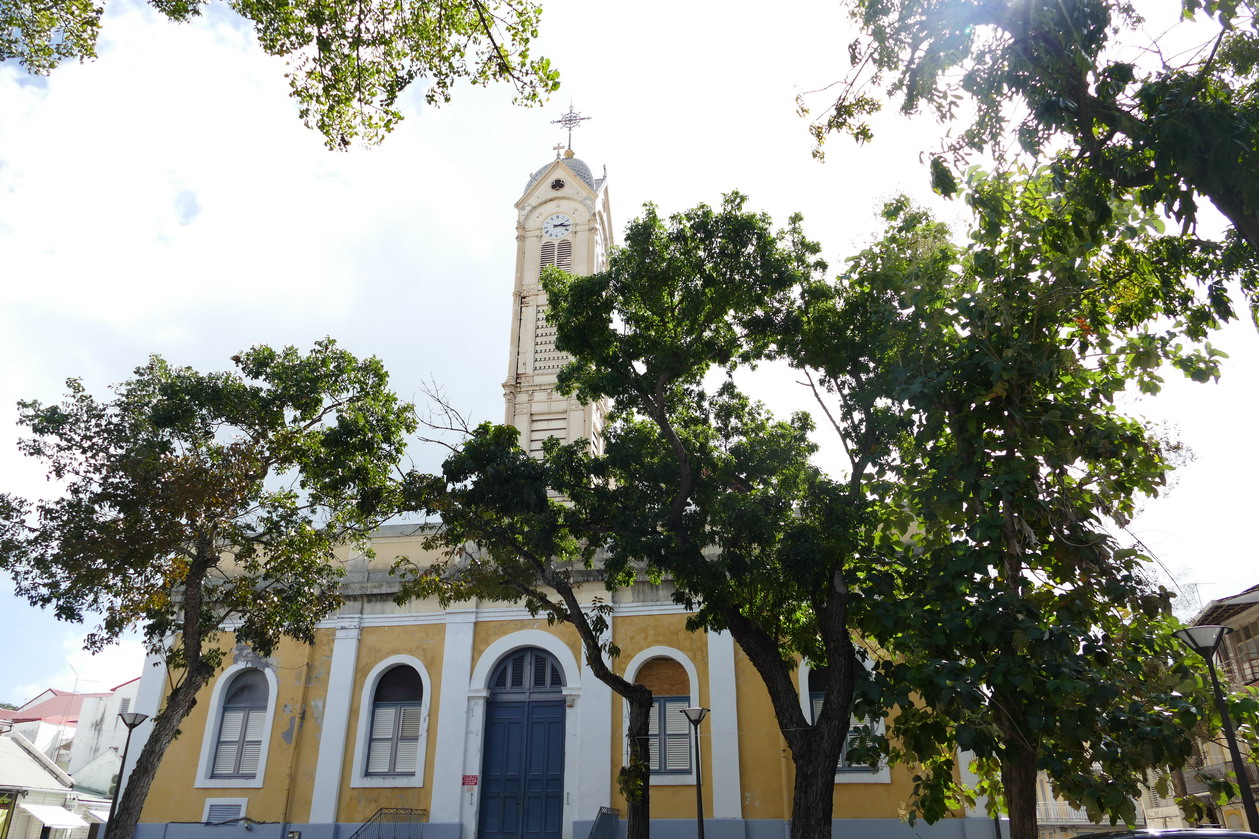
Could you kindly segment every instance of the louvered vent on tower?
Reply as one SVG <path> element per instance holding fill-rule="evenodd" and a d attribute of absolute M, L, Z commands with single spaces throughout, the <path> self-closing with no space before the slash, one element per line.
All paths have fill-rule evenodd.
<path fill-rule="evenodd" d="M 541 247 L 540 260 L 540 267 L 555 266 L 568 273 L 572 273 L 572 240 L 564 240 L 559 242 L 544 242 Z"/>

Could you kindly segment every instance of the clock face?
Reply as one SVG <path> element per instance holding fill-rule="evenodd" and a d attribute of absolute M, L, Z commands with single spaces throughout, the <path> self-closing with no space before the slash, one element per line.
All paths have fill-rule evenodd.
<path fill-rule="evenodd" d="M 543 224 L 542 229 L 543 234 L 550 238 L 561 238 L 569 234 L 572 229 L 572 221 L 568 216 L 561 214 L 553 214 L 546 219 Z"/>

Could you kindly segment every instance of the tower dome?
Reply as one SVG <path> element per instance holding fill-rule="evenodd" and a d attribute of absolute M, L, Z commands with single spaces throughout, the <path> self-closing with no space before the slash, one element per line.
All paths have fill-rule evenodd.
<path fill-rule="evenodd" d="M 560 159 L 564 166 L 593 190 L 596 186 L 592 171 L 584 161 L 573 156 L 566 156 Z M 526 185 L 526 190 L 534 184 L 554 163 L 550 162 L 535 171 Z M 571 149 L 567 154 L 572 155 Z"/>

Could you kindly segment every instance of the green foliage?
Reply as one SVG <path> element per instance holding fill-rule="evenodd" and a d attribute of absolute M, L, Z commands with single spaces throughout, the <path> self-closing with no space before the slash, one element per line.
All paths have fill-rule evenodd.
<path fill-rule="evenodd" d="M 42 461 L 65 492 L 60 498 L 35 502 L 0 494 L 0 568 L 13 577 L 18 594 L 69 622 L 101 617 L 86 644 L 95 651 L 133 629 L 143 633 L 150 651 L 164 656 L 172 686 L 118 805 L 114 828 L 127 836 L 133 831 L 161 756 L 225 655 L 219 637 L 227 631 L 265 657 L 283 635 L 311 642 L 316 623 L 341 603 L 337 588 L 343 571 L 332 556 L 335 546 L 363 541 L 373 528 L 399 510 L 403 496 L 397 469 L 407 434 L 416 428 L 412 408 L 387 389 L 387 374 L 377 359 L 359 360 L 326 338 L 308 353 L 257 346 L 232 358 L 239 371 L 204 374 L 153 357 L 105 401 L 96 400 L 77 379 L 68 381 L 69 395 L 60 405 L 19 402 L 19 420 L 33 435 L 18 443 L 23 452 Z"/>
<path fill-rule="evenodd" d="M 1130 203 L 1098 203 L 1094 188 L 1051 167 L 1020 175 L 987 176 L 972 170 L 964 197 L 976 214 L 966 251 L 954 246 L 949 231 L 903 199 L 887 205 L 885 236 L 853 260 L 839 283 L 809 294 L 794 359 L 821 370 L 824 385 L 840 398 L 844 425 L 869 429 L 898 452 L 884 468 L 866 467 L 888 483 L 886 532 L 901 535 L 882 544 L 897 557 L 872 571 L 882 597 L 879 607 L 856 612 L 862 629 L 885 651 L 857 707 L 897 709 L 888 726 L 892 759 L 915 765 L 914 810 L 931 822 L 975 798 L 955 781 L 955 746 L 976 754 L 982 793 L 1009 803 L 1014 836 L 1034 835 L 1035 771 L 1046 771 L 1060 796 L 1094 816 L 1129 821 L 1147 770 L 1181 766 L 1191 752 L 1190 730 L 1209 728 L 1201 675 L 1183 663 L 1166 610 L 1168 594 L 1148 584 L 1141 570 L 1148 557 L 1117 544 L 1110 532 L 1132 517 L 1138 498 L 1158 494 L 1171 467 L 1159 440 L 1114 404 L 1126 387 L 1158 391 L 1157 369 L 1168 361 L 1198 380 L 1218 376 L 1218 354 L 1202 339 L 1222 314 L 1215 290 L 1234 268 L 1211 244 L 1161 235 L 1159 225 Z M 842 329 L 862 330 L 864 351 L 854 358 Z"/>
<path fill-rule="evenodd" d="M 19 444 L 24 453 L 45 462 L 51 479 L 66 483 L 63 497 L 34 504 L 5 496 L 0 562 L 31 604 L 52 608 L 60 619 L 77 622 L 98 614 L 102 621 L 87 641 L 96 650 L 130 629 L 140 629 L 155 649 L 180 632 L 185 649 L 194 640 L 186 632 L 195 626 L 198 644 L 215 638 L 226 621 L 239 621 L 236 637 L 266 655 L 282 633 L 309 640 L 315 621 L 337 605 L 338 566 L 330 561 L 335 544 L 359 537 L 396 510 L 399 496 L 394 472 L 406 433 L 415 428 L 410 407 L 387 390 L 387 375 L 376 359 L 359 361 L 327 339 L 307 354 L 258 346 L 233 358 L 240 372 L 202 374 L 153 357 L 106 402 L 96 400 L 77 379 L 68 381 L 69 397 L 58 406 L 22 401 L 19 420 L 34 435 Z M 190 584 L 196 585 L 199 611 L 192 626 L 187 611 Z"/>
<path fill-rule="evenodd" d="M 303 123 L 321 132 L 329 148 L 346 148 L 355 141 L 377 144 L 403 117 L 396 100 L 412 83 L 425 82 L 424 100 L 432 106 L 449 101 L 454 84 L 462 79 L 479 86 L 504 81 L 514 87 L 518 104 L 538 104 L 559 87 L 559 77 L 546 58 L 532 56 L 531 43 L 537 37 L 541 8 L 529 0 L 441 0 L 437 3 L 330 0 L 295 0 L 278 3 L 255 0 L 228 0 L 232 9 L 251 22 L 266 54 L 287 59 L 287 77 Z M 31 73 L 47 74 L 65 60 L 94 58 L 103 5 L 81 0 L 50 4 L 29 0 L 0 0 L 0 61 L 14 59 Z M 173 21 L 187 21 L 199 15 L 204 0 L 152 0 L 153 7 Z"/>
<path fill-rule="evenodd" d="M 1184 3 L 1184 18 L 1210 37 L 1198 50 L 1177 48 L 1185 63 L 1133 64 L 1130 56 L 1144 49 L 1149 56 L 1157 55 L 1158 45 L 1142 43 L 1136 9 L 1128 0 L 982 2 L 978 0 L 853 0 L 848 4 L 862 34 L 849 49 L 853 70 L 836 101 L 812 130 L 819 143 L 831 132 L 847 132 L 863 143 L 872 137 L 865 116 L 882 106 L 878 91 L 899 100 L 903 112 L 932 111 L 940 120 L 967 120 L 945 146 L 957 163 L 979 149 L 1003 158 L 1022 152 L 1034 155 L 1069 145 L 1073 170 L 1131 195 L 1145 208 L 1161 208 L 1192 230 L 1202 197 L 1212 201 L 1235 228 L 1220 246 L 1259 248 L 1259 116 L 1255 98 L 1259 45 L 1252 27 L 1254 3 Z M 1243 288 L 1253 302 L 1259 287 L 1249 275 Z M 933 185 L 939 175 L 933 159 Z"/>

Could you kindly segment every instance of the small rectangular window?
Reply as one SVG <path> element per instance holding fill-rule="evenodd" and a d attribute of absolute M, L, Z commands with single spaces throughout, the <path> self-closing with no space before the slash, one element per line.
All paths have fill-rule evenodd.
<path fill-rule="evenodd" d="M 208 824 L 220 824 L 237 821 L 245 816 L 246 799 L 207 799 L 203 821 Z"/>

